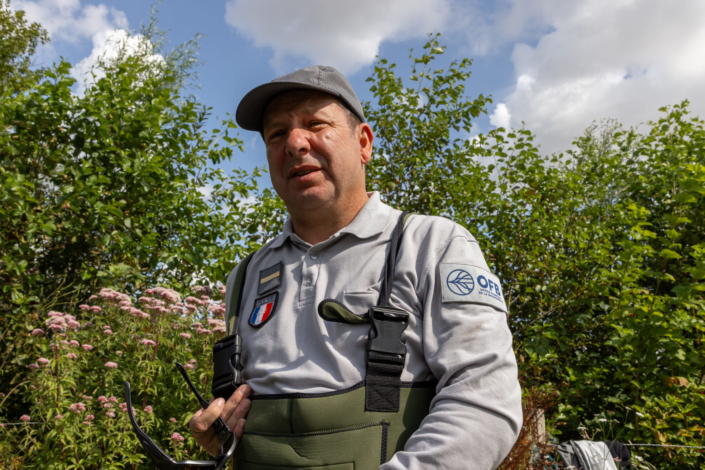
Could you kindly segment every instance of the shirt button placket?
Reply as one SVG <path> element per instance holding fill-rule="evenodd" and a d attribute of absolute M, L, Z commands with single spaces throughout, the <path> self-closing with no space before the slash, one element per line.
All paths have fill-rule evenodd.
<path fill-rule="evenodd" d="M 315 296 L 315 286 L 319 270 L 319 263 L 320 253 L 309 253 L 304 257 L 303 270 L 303 275 L 300 302 L 312 301 Z"/>

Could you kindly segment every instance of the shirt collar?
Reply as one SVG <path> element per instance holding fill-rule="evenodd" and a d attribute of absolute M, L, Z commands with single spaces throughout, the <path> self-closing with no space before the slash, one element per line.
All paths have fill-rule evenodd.
<path fill-rule="evenodd" d="M 383 232 L 390 222 L 392 213 L 392 208 L 381 201 L 378 191 L 368 193 L 369 199 L 350 224 L 342 229 L 330 238 L 336 238 L 341 234 L 348 233 L 361 239 L 370 238 Z M 293 225 L 291 219 L 288 217 L 284 224 L 282 232 L 271 244 L 269 248 L 277 248 L 283 245 L 286 240 L 290 238 L 297 243 L 303 242 L 293 231 Z"/>

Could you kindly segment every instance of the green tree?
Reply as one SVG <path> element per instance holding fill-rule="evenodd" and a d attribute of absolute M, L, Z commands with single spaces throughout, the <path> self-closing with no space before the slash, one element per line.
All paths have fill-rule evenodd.
<path fill-rule="evenodd" d="M 38 316 L 51 309 L 62 309 L 86 298 L 100 287 L 118 285 L 132 293 L 147 285 L 187 286 L 199 279 L 223 280 L 242 254 L 256 247 L 259 228 L 268 224 L 266 210 L 252 212 L 243 201 L 257 193 L 258 169 L 251 175 L 239 170 L 228 176 L 215 166 L 232 157 L 233 149 L 242 148 L 242 142 L 231 134 L 236 126 L 228 117 L 215 130 L 207 130 L 209 110 L 183 91 L 191 47 L 160 56 L 147 35 L 143 47 L 129 53 L 122 43 L 116 61 L 100 62 L 95 84 L 82 96 L 73 95 L 68 62 L 44 71 L 43 79 L 19 95 L 6 90 L 0 105 L 0 274 L 0 335 L 4 350 L 0 381 L 15 386 L 25 380 L 23 370 L 29 359 L 22 346 Z M 266 190 L 262 195 L 262 205 L 268 202 Z"/>
<path fill-rule="evenodd" d="M 377 103 L 367 104 L 366 111 L 377 133 L 377 150 L 370 168 L 371 183 L 392 205 L 405 210 L 449 217 L 468 228 L 481 244 L 491 267 L 500 275 L 525 387 L 557 387 L 560 406 L 552 416 L 555 435 L 579 439 L 583 425 L 595 427 L 594 415 L 619 420 L 619 438 L 636 442 L 703 445 L 705 354 L 702 345 L 705 320 L 703 253 L 705 135 L 702 120 L 687 117 L 687 103 L 663 109 L 664 115 L 645 135 L 610 123 L 600 132 L 594 127 L 575 142 L 575 149 L 559 155 L 542 155 L 529 129 L 498 129 L 469 138 L 472 120 L 484 111 L 489 98 L 466 98 L 463 85 L 469 74 L 469 61 L 455 61 L 445 70 L 430 67 L 443 49 L 433 35 L 420 55 L 411 55 L 411 81 L 418 81 L 417 87 L 404 87 L 392 64 L 379 60 L 370 79 Z M 700 468 L 704 461 L 696 449 L 669 449 L 650 452 L 659 468 Z"/>
<path fill-rule="evenodd" d="M 379 190 L 391 206 L 429 215 L 442 215 L 455 218 L 457 209 L 454 205 L 460 189 L 462 203 L 466 204 L 471 200 L 478 204 L 485 196 L 485 192 L 494 190 L 493 182 L 488 178 L 491 171 L 475 158 L 483 154 L 483 149 L 467 137 L 471 132 L 474 119 L 486 111 L 486 105 L 492 101 L 482 95 L 472 100 L 465 96 L 465 83 L 470 75 L 471 60 L 452 61 L 446 69 L 432 69 L 433 61 L 445 51 L 438 41 L 439 35 L 431 35 L 422 55 L 409 57 L 412 63 L 410 81 L 416 86 L 406 87 L 401 78 L 394 76 L 395 64 L 389 64 L 386 59 L 380 59 L 368 81 L 374 83 L 370 89 L 377 101 L 365 105 L 366 116 L 375 131 L 374 159 L 368 169 L 368 183 L 372 189 Z M 482 186 L 468 185 L 469 181 L 482 182 Z"/>
<path fill-rule="evenodd" d="M 39 45 L 46 44 L 49 40 L 47 33 L 38 23 L 28 24 L 24 11 L 14 11 L 10 9 L 10 0 L 1 0 L 0 5 L 0 94 L 7 90 L 16 92 L 22 89 L 27 80 L 35 74 L 31 70 L 31 58 Z"/>

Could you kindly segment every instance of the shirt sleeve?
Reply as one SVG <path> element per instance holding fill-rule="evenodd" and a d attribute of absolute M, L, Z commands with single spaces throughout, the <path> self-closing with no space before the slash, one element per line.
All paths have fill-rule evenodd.
<path fill-rule="evenodd" d="M 497 280 L 490 272 L 477 242 L 462 228 L 455 226 L 449 241 L 435 251 L 431 250 L 422 264 L 426 265 L 426 273 L 421 276 L 418 293 L 423 315 L 423 345 L 426 362 L 438 381 L 437 394 L 430 406 L 430 413 L 407 442 L 403 451 L 396 453 L 390 461 L 380 467 L 384 470 L 421 469 L 433 468 L 487 470 L 495 469 L 509 452 L 518 437 L 522 424 L 521 393 L 515 356 L 500 288 L 492 286 L 492 279 Z"/>

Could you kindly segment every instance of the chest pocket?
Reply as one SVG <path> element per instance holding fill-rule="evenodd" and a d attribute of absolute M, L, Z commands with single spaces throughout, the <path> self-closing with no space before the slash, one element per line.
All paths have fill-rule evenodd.
<path fill-rule="evenodd" d="M 376 305 L 378 301 L 380 293 L 381 281 L 380 281 L 366 289 L 359 289 L 354 287 L 350 290 L 345 290 L 340 300 L 343 305 L 354 314 L 366 318 L 367 313 L 369 308 Z"/>

